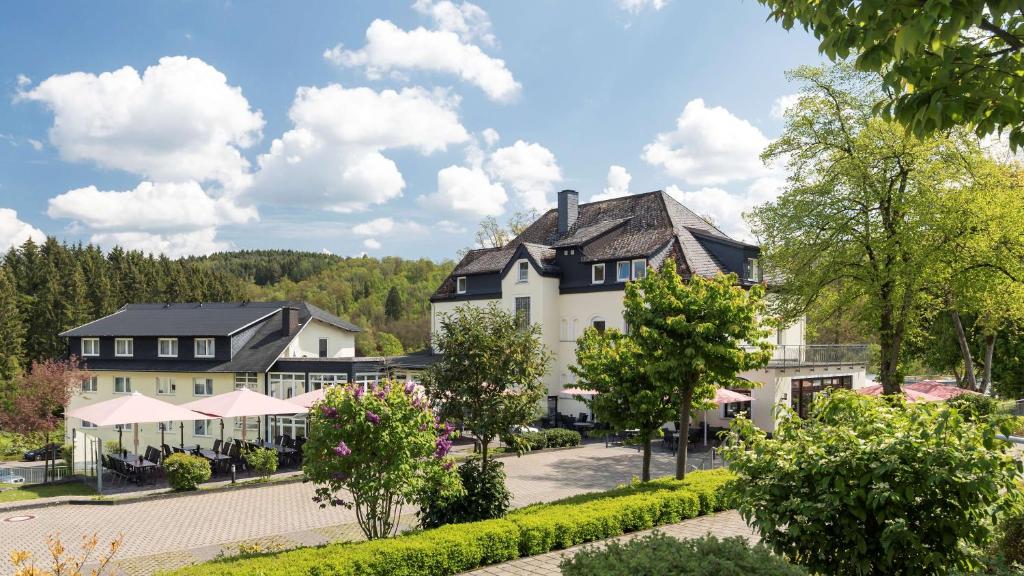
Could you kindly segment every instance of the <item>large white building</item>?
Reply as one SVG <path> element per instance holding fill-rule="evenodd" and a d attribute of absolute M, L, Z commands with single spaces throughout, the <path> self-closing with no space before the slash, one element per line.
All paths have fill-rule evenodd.
<path fill-rule="evenodd" d="M 736 273 L 745 287 L 760 282 L 759 247 L 734 240 L 662 191 L 641 194 L 579 205 L 577 191 L 565 190 L 558 194 L 558 207 L 544 214 L 505 247 L 473 250 L 466 254 L 432 297 L 432 332 L 438 330 L 441 317 L 460 305 L 496 302 L 542 327 L 543 342 L 556 356 L 545 382 L 548 388 L 547 415 L 583 413 L 584 405 L 559 393 L 576 382 L 569 367 L 575 363 L 576 340 L 587 327 L 625 329 L 623 298 L 626 283 L 645 275 L 649 267 L 659 267 L 667 260 L 674 261 L 684 278 L 696 275 L 712 276 L 723 271 Z M 777 332 L 775 357 L 767 368 L 740 375 L 751 382 L 752 405 L 726 405 L 707 417 L 710 425 L 724 426 L 735 412 L 748 409 L 756 424 L 769 431 L 775 428 L 774 407 L 781 403 L 805 413 L 814 393 L 830 386 L 863 387 L 867 357 L 866 346 L 806 346 L 802 321 Z"/>

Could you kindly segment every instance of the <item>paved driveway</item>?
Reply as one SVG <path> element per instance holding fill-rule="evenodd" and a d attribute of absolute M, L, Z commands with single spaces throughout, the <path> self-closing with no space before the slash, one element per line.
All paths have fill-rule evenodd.
<path fill-rule="evenodd" d="M 124 545 L 117 557 L 125 574 L 147 574 L 159 568 L 170 568 L 213 557 L 223 551 L 233 553 L 239 543 L 257 543 L 265 549 L 292 547 L 360 538 L 353 512 L 340 508 L 321 509 L 312 502 L 313 488 L 312 484 L 288 483 L 257 488 L 111 506 L 97 505 L 63 505 L 0 513 L 0 521 L 11 516 L 31 515 L 33 519 L 17 523 L 1 522 L 0 574 L 12 573 L 6 558 L 8 551 L 23 549 L 44 557 L 46 535 L 59 532 L 72 550 L 83 535 L 97 533 L 102 543 L 124 534 Z M 641 456 L 635 449 L 592 444 L 578 449 L 530 454 L 520 458 L 503 459 L 516 506 L 610 488 L 627 481 L 640 470 Z M 653 461 L 655 475 L 669 474 L 675 469 L 672 455 L 656 451 Z"/>

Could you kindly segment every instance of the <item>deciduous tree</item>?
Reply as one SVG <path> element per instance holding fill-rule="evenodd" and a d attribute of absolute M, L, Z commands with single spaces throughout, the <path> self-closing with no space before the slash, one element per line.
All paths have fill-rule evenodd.
<path fill-rule="evenodd" d="M 626 285 L 625 316 L 645 361 L 648 374 L 657 387 L 654 395 L 676 400 L 681 438 L 686 432 L 695 403 L 710 400 L 718 386 L 729 386 L 739 382 L 738 372 L 766 366 L 775 347 L 766 340 L 770 333 L 764 301 L 764 287 L 759 285 L 746 289 L 740 287 L 734 274 L 706 278 L 695 275 L 685 282 L 677 273 L 674 261 L 668 259 L 659 270 L 649 272 L 645 278 Z M 687 456 L 686 443 L 681 440 L 676 463 L 676 478 L 685 477 Z"/>

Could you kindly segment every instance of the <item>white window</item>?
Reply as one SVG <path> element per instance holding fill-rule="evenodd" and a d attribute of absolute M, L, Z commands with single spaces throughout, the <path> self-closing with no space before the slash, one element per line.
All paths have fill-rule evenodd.
<path fill-rule="evenodd" d="M 616 263 L 617 279 L 618 282 L 626 282 L 630 280 L 631 268 L 630 262 L 626 261 L 620 261 Z"/>
<path fill-rule="evenodd" d="M 195 396 L 209 396 L 213 395 L 213 378 L 194 378 L 193 382 L 194 386 L 193 392 Z"/>
<path fill-rule="evenodd" d="M 160 338 L 158 341 L 158 357 L 178 357 L 178 338 Z"/>
<path fill-rule="evenodd" d="M 309 387 L 311 391 L 323 388 L 323 387 L 338 384 L 342 384 L 347 383 L 348 379 L 347 374 L 309 374 Z"/>
<path fill-rule="evenodd" d="M 646 277 L 647 271 L 647 263 L 645 259 L 638 259 L 632 261 L 632 276 L 633 280 L 639 280 Z"/>
<path fill-rule="evenodd" d="M 515 314 L 519 329 L 524 331 L 529 329 L 531 323 L 530 308 L 530 297 L 515 297 Z"/>
<path fill-rule="evenodd" d="M 131 431 L 133 425 L 131 424 L 123 424 L 119 425 L 115 425 L 115 430 Z"/>
<path fill-rule="evenodd" d="M 747 258 L 744 267 L 744 276 L 747 281 L 754 282 L 759 282 L 761 279 L 761 272 L 758 258 Z"/>
<path fill-rule="evenodd" d="M 130 377 L 114 377 L 114 393 L 132 393 L 131 381 Z"/>
<path fill-rule="evenodd" d="M 120 357 L 129 357 L 133 356 L 133 338 L 115 338 L 115 356 Z"/>
<path fill-rule="evenodd" d="M 174 378 L 168 377 L 156 377 L 156 384 L 157 394 L 164 395 L 173 395 L 176 391 L 176 386 Z"/>
<path fill-rule="evenodd" d="M 529 276 L 529 265 L 528 261 L 523 260 L 518 262 L 518 271 L 517 282 L 528 282 Z"/>
<path fill-rule="evenodd" d="M 197 338 L 195 341 L 195 358 L 213 358 L 215 354 L 215 340 L 212 338 Z"/>
<path fill-rule="evenodd" d="M 235 373 L 234 378 L 234 389 L 247 388 L 253 391 L 258 391 L 258 374 L 254 372 L 247 372 L 243 373 Z"/>
<path fill-rule="evenodd" d="M 82 338 L 81 343 L 81 355 L 84 357 L 95 357 L 100 355 L 100 343 L 99 338 Z"/>
<path fill-rule="evenodd" d="M 364 391 L 372 384 L 376 383 L 378 379 L 378 374 L 374 373 L 355 373 L 354 383 L 361 385 Z"/>
<path fill-rule="evenodd" d="M 255 438 L 259 435 L 262 418 L 257 417 L 250 417 L 245 420 L 246 428 L 246 438 Z M 234 419 L 234 428 L 237 432 L 238 436 L 240 437 L 243 423 L 243 419 L 239 417 Z"/>
<path fill-rule="evenodd" d="M 93 376 L 88 378 L 83 379 L 82 384 L 82 392 L 97 392 L 98 386 L 98 376 Z"/>
<path fill-rule="evenodd" d="M 328 357 L 329 339 L 325 337 L 320 337 L 318 340 L 318 357 L 323 358 Z"/>
<path fill-rule="evenodd" d="M 604 283 L 605 279 L 605 266 L 604 262 L 599 264 L 594 264 L 592 267 L 592 283 L 597 284 Z"/>
<path fill-rule="evenodd" d="M 571 330 L 569 336 L 569 340 L 575 341 L 579 333 L 579 321 L 577 317 L 572 320 Z"/>
<path fill-rule="evenodd" d="M 97 426 L 93 423 L 85 420 L 81 420 L 81 428 L 96 428 Z"/>
<path fill-rule="evenodd" d="M 270 395 L 276 398 L 283 399 L 288 399 L 301 394 L 305 393 L 305 375 L 301 373 L 271 373 L 269 377 L 270 391 Z"/>
<path fill-rule="evenodd" d="M 460 294 L 466 293 L 467 289 L 467 279 L 464 275 L 456 278 L 457 286 L 457 293 Z"/>
<path fill-rule="evenodd" d="M 211 435 L 211 431 L 212 427 L 211 424 L 212 420 L 196 420 L 193 422 L 194 426 L 194 430 L 193 435 L 199 437 L 206 437 Z"/>

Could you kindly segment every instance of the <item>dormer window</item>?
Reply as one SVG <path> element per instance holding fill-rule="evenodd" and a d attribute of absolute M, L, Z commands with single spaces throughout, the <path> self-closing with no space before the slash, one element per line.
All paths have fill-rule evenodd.
<path fill-rule="evenodd" d="M 178 356 L 178 342 L 177 338 L 160 338 L 158 341 L 158 357 L 173 358 Z"/>
<path fill-rule="evenodd" d="M 518 262 L 518 272 L 517 281 L 523 283 L 528 282 L 529 276 L 529 262 L 525 260 Z"/>
<path fill-rule="evenodd" d="M 213 338 L 195 338 L 195 345 L 194 356 L 197 358 L 213 358 L 215 355 L 215 342 Z"/>
<path fill-rule="evenodd" d="M 605 281 L 605 265 L 606 264 L 602 263 L 592 265 L 592 284 L 603 284 Z"/>
<path fill-rule="evenodd" d="M 628 282 L 631 277 L 631 267 L 630 262 L 626 261 L 619 261 L 616 265 L 616 276 L 617 282 Z"/>
<path fill-rule="evenodd" d="M 96 357 L 100 355 L 100 343 L 99 338 L 82 338 L 81 343 L 81 355 L 84 357 Z"/>
<path fill-rule="evenodd" d="M 750 282 L 757 282 L 761 281 L 761 271 L 759 261 L 757 258 L 747 258 L 744 267 L 744 278 Z"/>
<path fill-rule="evenodd" d="M 133 356 L 133 338 L 115 338 L 115 356 L 120 357 L 129 357 Z"/>
<path fill-rule="evenodd" d="M 637 259 L 632 261 L 632 280 L 639 280 L 645 278 L 647 273 L 647 263 L 646 259 Z"/>
<path fill-rule="evenodd" d="M 467 279 L 464 275 L 456 278 L 457 290 L 457 294 L 462 294 L 466 293 L 467 289 Z"/>

